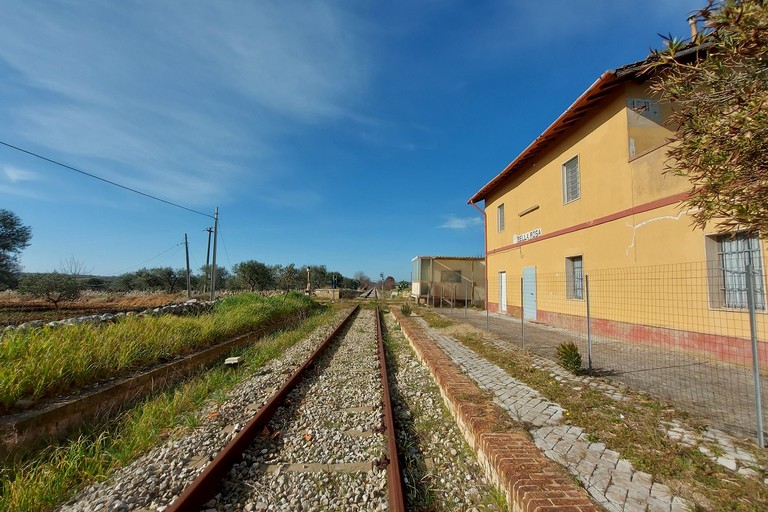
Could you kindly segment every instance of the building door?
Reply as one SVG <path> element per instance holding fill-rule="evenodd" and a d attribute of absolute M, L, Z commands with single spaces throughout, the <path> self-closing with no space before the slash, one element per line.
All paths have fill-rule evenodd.
<path fill-rule="evenodd" d="M 499 310 L 502 314 L 507 312 L 507 285 L 506 272 L 501 271 L 498 273 L 499 289 Z"/>
<path fill-rule="evenodd" d="M 536 267 L 527 267 L 523 269 L 523 300 L 524 318 L 530 320 L 537 320 L 536 295 Z"/>

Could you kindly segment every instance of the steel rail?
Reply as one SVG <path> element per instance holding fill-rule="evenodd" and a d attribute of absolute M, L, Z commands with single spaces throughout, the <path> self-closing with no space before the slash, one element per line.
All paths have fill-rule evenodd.
<path fill-rule="evenodd" d="M 381 321 L 381 316 L 378 306 L 376 312 L 376 327 L 381 376 L 383 389 L 384 427 L 384 432 L 387 442 L 387 455 L 388 459 L 387 470 L 388 503 L 390 512 L 402 512 L 406 510 L 396 439 L 396 431 L 394 425 L 394 418 L 389 387 L 386 359 L 384 348 Z"/>
<path fill-rule="evenodd" d="M 166 510 L 168 512 L 197 511 L 216 494 L 222 481 L 227 475 L 234 464 L 240 461 L 242 455 L 254 441 L 273 416 L 279 406 L 285 399 L 289 393 L 301 379 L 304 372 L 318 357 L 348 322 L 360 307 L 356 305 L 350 312 L 325 339 L 305 362 L 291 376 L 284 384 L 267 402 L 236 436 L 229 442 L 198 476 Z"/>

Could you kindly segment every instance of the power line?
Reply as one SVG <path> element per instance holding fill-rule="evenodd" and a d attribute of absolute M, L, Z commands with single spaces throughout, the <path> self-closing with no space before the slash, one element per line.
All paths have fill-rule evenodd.
<path fill-rule="evenodd" d="M 219 221 L 218 233 L 221 239 L 222 245 L 223 245 L 225 254 L 230 268 L 232 267 L 231 261 L 229 256 L 226 244 L 224 238 L 222 230 L 221 224 Z"/>
<path fill-rule="evenodd" d="M 46 157 L 2 141 L 0 141 L 0 144 L 32 156 L 76 172 L 112 185 L 161 202 L 187 211 L 208 217 L 213 219 L 213 216 L 160 198 L 117 183 L 95 175 Z"/>
<path fill-rule="evenodd" d="M 130 266 L 119 272 L 119 274 L 123 274 L 128 270 L 144 265 L 149 262 L 157 259 L 171 251 L 184 244 L 183 240 L 182 242 L 178 243 L 166 250 L 157 255 L 150 258 L 138 264 Z"/>

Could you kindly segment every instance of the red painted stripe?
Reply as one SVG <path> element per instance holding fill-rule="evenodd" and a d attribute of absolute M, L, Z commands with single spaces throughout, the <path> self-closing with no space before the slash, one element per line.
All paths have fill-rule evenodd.
<path fill-rule="evenodd" d="M 552 232 L 527 241 L 511 244 L 487 251 L 488 255 L 506 251 L 530 244 L 553 238 L 610 222 L 636 214 L 656 209 L 683 201 L 689 197 L 689 192 L 683 192 L 664 198 L 646 203 L 605 216 Z"/>

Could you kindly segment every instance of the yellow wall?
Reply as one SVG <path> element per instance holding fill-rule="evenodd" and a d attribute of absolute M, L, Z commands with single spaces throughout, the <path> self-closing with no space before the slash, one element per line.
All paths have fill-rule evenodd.
<path fill-rule="evenodd" d="M 703 329 L 729 335 L 742 335 L 728 325 L 728 318 L 744 312 L 716 310 L 711 314 L 707 282 L 705 240 L 705 232 L 692 228 L 691 219 L 678 201 L 666 205 L 653 203 L 682 196 L 689 190 L 689 183 L 683 178 L 664 173 L 667 146 L 663 144 L 671 130 L 659 123 L 636 123 L 637 113 L 627 108 L 627 98 L 649 97 L 641 85 L 629 84 L 593 108 L 585 119 L 525 169 L 521 170 L 486 199 L 487 224 L 488 302 L 498 303 L 498 271 L 506 271 L 508 280 L 506 300 L 512 315 L 520 304 L 520 278 L 525 267 L 536 266 L 538 308 L 570 315 L 584 315 L 582 301 L 566 300 L 564 277 L 567 257 L 582 255 L 585 274 L 612 282 L 613 289 L 601 304 L 595 304 L 594 316 L 622 322 L 635 322 L 671 328 L 693 329 L 690 318 L 706 316 L 724 325 Z M 579 156 L 580 198 L 563 205 L 562 165 L 574 156 Z M 513 235 L 526 233 L 536 229 L 541 229 L 541 237 L 523 244 L 514 244 Z M 496 208 L 503 203 L 505 211 L 505 230 L 497 233 Z M 630 135 L 646 150 L 630 157 Z M 692 289 L 679 286 L 685 281 L 700 283 Z M 669 115 L 668 105 L 660 105 L 662 116 Z M 537 209 L 522 216 L 518 214 L 536 205 Z M 663 272 L 650 269 L 655 266 L 667 266 Z M 605 269 L 625 269 L 611 273 Z M 767 250 L 763 245 L 763 262 Z"/>

